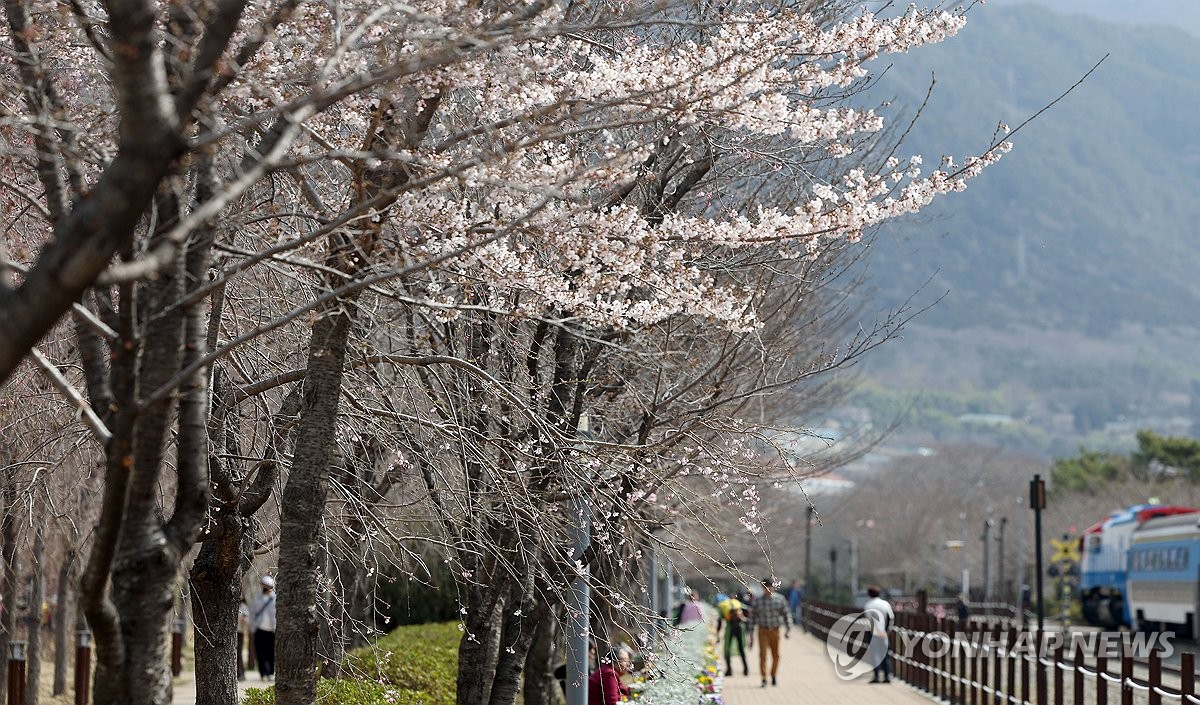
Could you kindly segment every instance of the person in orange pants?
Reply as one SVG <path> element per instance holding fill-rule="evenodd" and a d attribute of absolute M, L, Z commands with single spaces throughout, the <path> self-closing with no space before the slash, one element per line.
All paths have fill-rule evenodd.
<path fill-rule="evenodd" d="M 779 648 L 780 630 L 784 629 L 784 638 L 789 638 L 791 619 L 787 601 L 780 595 L 775 592 L 775 582 L 773 578 L 763 579 L 764 588 L 762 597 L 756 600 L 750 616 L 750 634 L 749 641 L 752 649 L 756 632 L 760 644 L 759 651 L 759 665 L 763 688 L 767 687 L 768 681 L 767 660 L 769 651 L 771 656 L 770 681 L 772 686 L 777 685 L 777 675 L 780 657 Z"/>

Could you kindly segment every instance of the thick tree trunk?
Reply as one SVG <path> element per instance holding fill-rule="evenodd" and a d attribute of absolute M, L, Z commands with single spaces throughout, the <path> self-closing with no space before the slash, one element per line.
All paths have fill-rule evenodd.
<path fill-rule="evenodd" d="M 500 640 L 497 662 L 489 701 L 490 705 L 514 705 L 519 694 L 522 671 L 534 633 L 533 625 L 543 620 L 549 610 L 547 602 L 536 600 L 534 588 L 538 552 L 532 541 L 527 538 L 532 532 L 527 532 L 521 540 L 522 545 L 519 554 L 526 558 L 513 566 L 519 573 L 511 580 L 508 598 L 502 613 L 503 629 Z"/>
<path fill-rule="evenodd" d="M 333 588 L 324 597 L 319 607 L 319 622 L 321 653 L 321 677 L 338 678 L 346 651 L 344 637 L 345 623 L 344 594 L 340 580 L 336 574 L 338 565 L 331 554 L 328 536 L 322 531 L 320 563 L 323 571 Z"/>
<path fill-rule="evenodd" d="M 119 666 L 114 669 L 98 658 L 94 689 L 94 705 L 168 705 L 173 701 L 169 654 L 170 637 L 169 632 L 170 618 L 175 606 L 175 588 L 181 557 L 160 539 L 155 541 L 153 536 L 146 536 L 140 544 L 145 547 L 136 553 L 129 551 L 117 554 L 112 575 L 112 601 L 119 615 L 119 641 L 122 651 Z"/>
<path fill-rule="evenodd" d="M 558 638 L 561 633 L 558 616 L 556 609 L 547 609 L 544 616 L 536 622 L 532 639 L 525 663 L 524 674 L 523 701 L 525 705 L 559 705 L 561 688 L 554 674 L 559 648 Z"/>
<path fill-rule="evenodd" d="M 42 647 L 43 605 L 45 601 L 45 572 L 43 563 L 45 551 L 45 536 L 44 521 L 39 520 L 35 531 L 32 558 L 32 579 L 29 600 L 27 665 L 25 698 L 24 705 L 38 705 L 40 698 Z"/>
<path fill-rule="evenodd" d="M 494 676 L 499 656 L 504 600 L 499 600 L 489 608 L 480 604 L 476 610 L 469 609 L 465 621 L 465 633 L 460 643 L 459 652 L 457 684 L 457 705 L 477 705 L 490 702 Z"/>
<path fill-rule="evenodd" d="M 281 497 L 280 569 L 278 590 L 277 669 L 276 702 L 280 705 L 313 705 L 316 692 L 319 632 L 317 611 L 320 562 L 320 527 L 334 445 L 344 363 L 351 323 L 350 303 L 335 300 L 323 309 L 313 327 L 307 370 L 303 385 L 303 400 L 291 471 Z"/>
<path fill-rule="evenodd" d="M 2 617 L 0 617 L 0 684 L 0 702 L 7 702 L 8 644 L 12 641 L 16 625 L 16 608 L 19 585 L 20 563 L 17 552 L 18 540 L 18 533 L 13 512 L 15 501 L 15 489 L 12 478 L 3 478 L 3 516 L 0 520 L 0 536 L 2 536 L 0 547 L 4 562 L 3 577 Z"/>
<path fill-rule="evenodd" d="M 237 705 L 237 640 L 238 610 L 241 598 L 241 577 L 248 557 L 242 518 L 233 508 L 223 505 L 213 514 L 214 523 L 204 541 L 192 567 L 190 576 L 194 634 L 195 675 L 197 686 L 196 705 Z"/>
<path fill-rule="evenodd" d="M 68 548 L 58 574 L 58 597 L 54 615 L 55 643 L 55 663 L 52 695 L 58 696 L 66 692 L 70 658 L 74 654 L 72 634 L 76 619 L 76 589 L 74 583 L 76 553 L 74 548 Z"/>

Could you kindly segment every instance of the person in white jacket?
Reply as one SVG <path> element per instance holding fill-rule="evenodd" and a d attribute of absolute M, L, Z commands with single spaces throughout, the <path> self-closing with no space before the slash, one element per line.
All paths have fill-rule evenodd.
<path fill-rule="evenodd" d="M 274 653 L 275 649 L 276 611 L 275 581 L 271 576 L 263 576 L 260 581 L 262 588 L 261 594 L 255 596 L 250 607 L 250 623 L 253 633 L 255 652 L 262 680 L 270 680 L 274 677 L 275 663 Z"/>
<path fill-rule="evenodd" d="M 869 598 L 864 607 L 864 613 L 871 622 L 872 631 L 871 642 L 868 648 L 868 658 L 875 668 L 871 683 L 890 683 L 890 657 L 888 647 L 888 635 L 894 619 L 894 613 L 889 603 L 883 598 L 881 589 L 877 586 L 872 586 L 867 589 Z"/>

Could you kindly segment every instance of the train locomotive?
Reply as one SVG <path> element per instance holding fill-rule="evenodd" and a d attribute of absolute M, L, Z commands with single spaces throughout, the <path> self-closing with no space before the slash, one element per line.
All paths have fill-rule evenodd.
<path fill-rule="evenodd" d="M 1084 620 L 1091 625 L 1106 628 L 1125 626 L 1137 629 L 1177 627 L 1183 630 L 1181 634 L 1200 639 L 1200 537 L 1200 509 L 1160 504 L 1140 504 L 1112 512 L 1110 516 L 1087 529 L 1081 538 L 1080 595 Z"/>

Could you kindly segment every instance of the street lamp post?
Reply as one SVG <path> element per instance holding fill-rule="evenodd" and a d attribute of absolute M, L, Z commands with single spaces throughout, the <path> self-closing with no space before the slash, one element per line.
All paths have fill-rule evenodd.
<path fill-rule="evenodd" d="M 937 596 L 941 597 L 945 595 L 946 586 L 945 571 L 945 558 L 947 549 L 944 521 L 938 518 L 938 525 L 940 537 L 938 560 L 938 573 Z"/>
<path fill-rule="evenodd" d="M 1000 520 L 998 536 L 998 581 L 1000 593 L 1003 597 L 1003 602 L 1008 602 L 1011 597 L 1011 591 L 1007 589 L 1005 579 L 1005 532 L 1007 521 L 1007 516 L 1002 516 Z"/>
<path fill-rule="evenodd" d="M 965 599 L 969 601 L 969 572 L 967 566 L 967 526 L 966 522 L 967 516 L 963 511 L 960 515 L 961 535 L 960 564 L 961 586 L 961 593 Z"/>
<path fill-rule="evenodd" d="M 811 504 L 806 509 L 806 513 L 807 519 L 806 523 L 805 546 L 805 593 L 808 594 L 813 588 L 811 577 L 811 568 L 812 564 L 811 557 L 811 533 L 814 516 L 814 510 Z"/>
<path fill-rule="evenodd" d="M 859 588 L 858 562 L 859 558 L 858 553 L 858 546 L 857 535 L 851 537 L 850 546 L 850 560 L 851 580 L 850 584 L 852 599 L 857 595 Z"/>
<path fill-rule="evenodd" d="M 984 602 L 990 602 L 992 595 L 991 570 L 991 563 L 990 559 L 991 555 L 992 531 L 993 521 L 989 518 L 984 521 L 984 527 L 982 536 L 983 550 L 983 580 Z"/>
<path fill-rule="evenodd" d="M 837 580 L 836 576 L 837 552 L 836 547 L 831 547 L 829 555 L 831 568 L 830 589 L 830 602 L 837 598 L 834 597 L 836 591 Z"/>
<path fill-rule="evenodd" d="M 590 597 L 589 568 L 584 559 L 590 540 L 592 517 L 588 489 L 585 485 L 582 492 L 574 497 L 571 504 L 572 514 L 571 538 L 573 543 L 571 556 L 576 573 L 571 579 L 566 608 L 567 634 L 567 660 L 566 697 L 568 705 L 587 705 L 588 695 L 588 646 L 590 634 Z M 583 439 L 590 437 L 589 417 L 585 414 L 580 416 L 576 435 Z"/>

